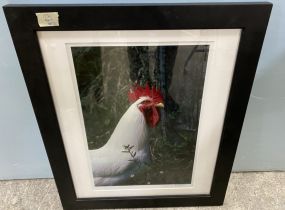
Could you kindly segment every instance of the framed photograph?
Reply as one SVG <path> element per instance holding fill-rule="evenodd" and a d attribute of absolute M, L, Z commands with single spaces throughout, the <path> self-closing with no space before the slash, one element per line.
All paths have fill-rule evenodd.
<path fill-rule="evenodd" d="M 221 205 L 223 202 L 236 151 L 250 93 L 272 5 L 268 3 L 226 3 L 210 4 L 147 5 L 6 5 L 4 10 L 49 159 L 64 209 L 191 206 L 198 205 Z"/>

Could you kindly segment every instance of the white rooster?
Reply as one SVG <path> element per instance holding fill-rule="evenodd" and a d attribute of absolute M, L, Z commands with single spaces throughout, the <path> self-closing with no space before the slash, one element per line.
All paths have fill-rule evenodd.
<path fill-rule="evenodd" d="M 121 118 L 107 143 L 101 148 L 94 150 L 90 150 L 91 161 L 95 186 L 106 186 L 117 185 L 128 179 L 135 172 L 145 163 L 150 161 L 150 150 L 147 136 L 148 130 L 148 126 L 155 127 L 159 121 L 159 114 L 158 107 L 164 107 L 161 92 L 154 87 L 150 88 L 147 84 L 145 88 L 143 88 L 137 85 L 129 91 L 129 99 L 132 103 L 128 109 Z"/>

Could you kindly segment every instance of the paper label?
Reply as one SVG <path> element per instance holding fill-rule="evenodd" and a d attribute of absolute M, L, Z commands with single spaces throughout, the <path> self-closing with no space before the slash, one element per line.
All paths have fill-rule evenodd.
<path fill-rule="evenodd" d="M 44 12 L 42 13 L 35 13 L 37 17 L 38 23 L 40 27 L 46 27 L 59 26 L 59 17 L 58 19 L 59 15 L 58 12 Z"/>

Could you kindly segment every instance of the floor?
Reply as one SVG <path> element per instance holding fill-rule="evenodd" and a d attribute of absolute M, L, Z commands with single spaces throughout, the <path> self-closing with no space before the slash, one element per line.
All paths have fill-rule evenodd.
<path fill-rule="evenodd" d="M 224 205 L 219 207 L 200 207 L 184 208 L 182 209 L 197 210 L 285 210 L 285 172 L 260 172 L 258 173 L 232 173 L 226 196 Z M 0 181 L 0 210 L 60 210 L 62 208 L 53 179 L 38 179 L 36 180 L 24 180 Z M 174 208 L 177 210 L 183 208 Z"/>

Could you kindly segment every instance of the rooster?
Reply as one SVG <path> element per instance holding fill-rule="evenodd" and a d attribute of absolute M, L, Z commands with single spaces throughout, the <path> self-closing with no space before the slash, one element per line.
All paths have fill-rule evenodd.
<path fill-rule="evenodd" d="M 155 127 L 159 122 L 160 117 L 158 108 L 164 108 L 162 93 L 154 87 L 150 88 L 148 84 L 144 88 L 136 84 L 128 93 L 129 101 L 132 103 L 119 121 L 110 138 L 105 145 L 98 149 L 94 150 L 90 150 L 92 168 L 95 186 L 108 186 L 117 185 L 125 181 L 142 167 L 146 163 L 150 162 L 150 150 L 147 136 L 148 132 L 148 127 Z"/>

